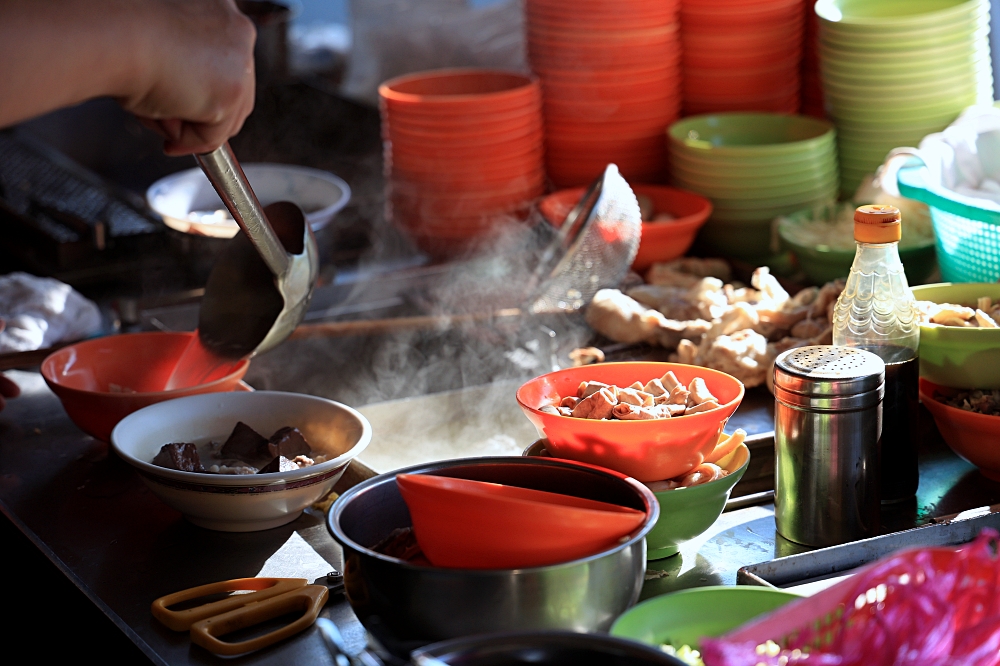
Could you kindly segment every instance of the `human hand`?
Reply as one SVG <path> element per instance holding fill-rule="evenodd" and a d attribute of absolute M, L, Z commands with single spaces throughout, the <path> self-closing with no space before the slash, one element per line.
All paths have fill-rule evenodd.
<path fill-rule="evenodd" d="M 165 138 L 164 150 L 169 156 L 210 152 L 237 133 L 254 106 L 254 73 L 253 50 L 256 34 L 252 22 L 236 8 L 234 0 L 161 0 L 143 3 L 142 38 L 135 55 L 136 69 L 126 82 L 123 94 L 116 96 L 120 104 Z"/>
<path fill-rule="evenodd" d="M 5 407 L 5 399 L 15 398 L 20 395 L 20 390 L 18 386 L 4 375 L 0 374 L 0 411 Z"/>

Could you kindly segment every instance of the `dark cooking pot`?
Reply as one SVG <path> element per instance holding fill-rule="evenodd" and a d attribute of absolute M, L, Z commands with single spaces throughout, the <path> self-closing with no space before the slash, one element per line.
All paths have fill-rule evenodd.
<path fill-rule="evenodd" d="M 635 642 L 606 635 L 584 634 L 569 632 L 536 632 L 517 634 L 503 634 L 467 637 L 434 644 L 414 652 L 410 659 L 415 666 L 437 666 L 441 664 L 456 666 L 513 666 L 517 665 L 572 666 L 639 666 L 650 665 L 685 666 L 683 662 L 655 648 Z"/>
<path fill-rule="evenodd" d="M 474 634 L 551 629 L 578 631 L 606 631 L 619 615 L 637 601 L 644 579 L 646 548 L 644 538 L 658 518 L 659 507 L 652 493 L 639 482 L 607 470 L 554 459 L 509 457 L 463 459 L 422 465 L 375 477 L 349 490 L 336 501 L 328 515 L 328 529 L 343 547 L 346 596 L 363 625 L 384 642 L 389 638 L 409 646 Z M 623 543 L 586 558 L 550 566 L 512 570 L 461 570 L 417 565 L 370 550 L 397 528 L 411 527 L 411 518 L 395 482 L 395 473 L 432 474 L 506 484 L 582 497 L 631 507 L 648 513 L 644 524 Z"/>
<path fill-rule="evenodd" d="M 516 666 L 520 665 L 569 666 L 686 666 L 681 660 L 644 644 L 603 634 L 586 634 L 558 631 L 531 632 L 483 635 L 455 639 L 435 644 L 416 650 L 406 659 L 373 652 L 366 647 L 361 652 L 351 655 L 336 624 L 321 617 L 317 622 L 318 629 L 335 662 L 341 664 L 348 662 L 368 666 Z"/>

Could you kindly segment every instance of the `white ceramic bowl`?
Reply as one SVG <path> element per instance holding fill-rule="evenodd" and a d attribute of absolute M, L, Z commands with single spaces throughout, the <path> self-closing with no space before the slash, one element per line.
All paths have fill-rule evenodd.
<path fill-rule="evenodd" d="M 243 164 L 244 173 L 262 205 L 266 205 L 279 201 L 291 201 L 301 207 L 314 233 L 324 228 L 350 200 L 351 192 L 347 182 L 328 172 L 306 167 L 264 163 Z M 176 173 L 156 181 L 147 189 L 146 198 L 149 206 L 162 217 L 167 226 L 182 232 L 221 238 L 232 238 L 237 233 L 238 227 L 225 210 L 223 204 L 201 169 L 195 168 Z M 223 211 L 222 214 L 210 215 L 213 211 Z"/>
<path fill-rule="evenodd" d="M 305 508 L 327 494 L 343 473 L 348 463 L 367 447 L 371 439 L 371 426 L 364 416 L 345 405 L 318 397 L 292 393 L 259 391 L 251 393 L 224 393 L 197 395 L 155 404 L 135 412 L 120 421 L 111 434 L 112 447 L 123 459 L 136 468 L 142 479 L 157 497 L 180 512 L 192 523 L 213 530 L 239 532 L 269 529 L 295 520 Z M 208 439 L 225 441 L 238 420 L 242 421 L 266 437 L 283 426 L 299 427 L 314 451 L 332 456 L 326 461 L 297 471 L 257 475 L 227 475 L 178 471 L 153 465 L 151 461 L 163 445 L 172 442 L 202 442 Z"/>

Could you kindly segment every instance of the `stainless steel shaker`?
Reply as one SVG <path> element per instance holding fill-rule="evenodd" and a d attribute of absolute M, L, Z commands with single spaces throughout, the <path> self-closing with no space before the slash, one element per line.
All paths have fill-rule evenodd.
<path fill-rule="evenodd" d="M 794 542 L 815 547 L 823 547 L 875 536 L 879 530 L 879 444 L 885 372 L 884 362 L 876 355 L 863 349 L 822 345 L 797 348 L 783 353 L 775 360 L 774 371 L 776 468 L 775 473 L 775 519 L 778 533 Z"/>

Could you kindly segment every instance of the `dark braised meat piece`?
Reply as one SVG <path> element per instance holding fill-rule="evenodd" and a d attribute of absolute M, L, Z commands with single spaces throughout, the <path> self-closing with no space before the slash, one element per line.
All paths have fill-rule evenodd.
<path fill-rule="evenodd" d="M 255 431 L 243 422 L 238 422 L 227 440 L 220 450 L 221 457 L 225 459 L 237 459 L 252 464 L 270 460 L 275 456 L 268 450 L 268 440 Z"/>
<path fill-rule="evenodd" d="M 298 465 L 284 456 L 278 456 L 273 459 L 266 465 L 258 470 L 257 474 L 294 471 L 299 469 Z"/>
<path fill-rule="evenodd" d="M 271 456 L 284 456 L 290 459 L 300 455 L 307 456 L 311 453 L 311 449 L 303 435 L 297 428 L 291 427 L 283 427 L 274 433 L 269 440 L 268 447 Z"/>
<path fill-rule="evenodd" d="M 153 464 L 166 468 L 189 472 L 204 472 L 196 446 L 192 443 L 170 443 L 163 446 L 153 460 Z"/>
<path fill-rule="evenodd" d="M 371 548 L 376 552 L 404 560 L 411 561 L 423 555 L 411 527 L 405 528 L 398 528 L 394 530 L 385 538 Z"/>

